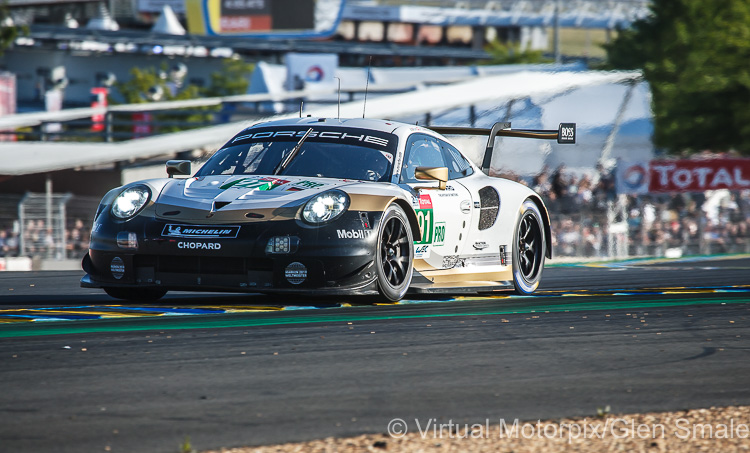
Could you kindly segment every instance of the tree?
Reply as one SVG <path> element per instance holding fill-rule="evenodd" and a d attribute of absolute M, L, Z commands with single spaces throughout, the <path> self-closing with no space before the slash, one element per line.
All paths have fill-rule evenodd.
<path fill-rule="evenodd" d="M 249 75 L 254 71 L 254 64 L 246 62 L 240 59 L 225 59 L 222 64 L 222 71 L 211 73 L 211 84 L 204 90 L 204 95 L 211 97 L 218 96 L 227 96 L 243 94 L 247 93 L 249 85 Z"/>
<path fill-rule="evenodd" d="M 153 67 L 143 69 L 135 67 L 130 70 L 131 79 L 125 82 L 116 82 L 115 87 L 124 100 L 125 104 L 132 104 L 162 101 L 173 101 L 193 99 L 200 97 L 200 87 L 190 84 L 178 87 L 170 78 L 166 66 L 162 65 L 161 71 Z M 191 128 L 201 124 L 209 124 L 212 120 L 212 115 L 208 112 L 218 109 L 210 107 L 194 107 L 185 111 L 173 110 L 163 113 L 155 114 L 153 123 L 160 133 L 169 133 Z M 120 132 L 128 130 L 128 126 L 115 128 Z"/>
<path fill-rule="evenodd" d="M 14 25 L 7 4 L 7 0 L 0 2 L 0 56 L 4 54 L 5 49 L 11 46 L 20 33 L 24 35 L 28 34 L 28 27 L 25 26 L 21 27 Z"/>
<path fill-rule="evenodd" d="M 649 17 L 635 22 L 630 30 L 621 30 L 616 40 L 605 46 L 609 65 L 616 69 L 642 69 L 645 77 L 651 86 L 655 128 L 654 143 L 674 153 L 699 151 L 706 149 L 717 151 L 735 150 L 750 156 L 750 33 L 750 3 L 746 0 L 653 0 Z"/>
<path fill-rule="evenodd" d="M 506 64 L 543 63 L 553 61 L 544 57 L 542 51 L 536 51 L 530 50 L 520 51 L 520 44 L 516 43 L 505 44 L 496 39 L 488 44 L 485 49 L 492 57 L 483 64 Z"/>
<path fill-rule="evenodd" d="M 211 74 L 211 84 L 204 89 L 192 84 L 177 84 L 171 79 L 172 74 L 163 64 L 160 70 L 153 67 L 143 69 L 135 67 L 130 70 L 131 77 L 129 81 L 115 83 L 115 87 L 126 104 L 160 101 L 171 101 L 192 99 L 203 97 L 227 96 L 246 93 L 249 85 L 249 76 L 255 66 L 238 59 L 228 59 L 223 61 L 222 70 Z M 212 114 L 220 110 L 219 106 L 209 107 L 193 107 L 186 111 L 172 111 L 156 114 L 154 124 L 159 126 L 159 132 L 172 132 L 190 128 L 190 124 L 207 124 L 213 121 Z"/>

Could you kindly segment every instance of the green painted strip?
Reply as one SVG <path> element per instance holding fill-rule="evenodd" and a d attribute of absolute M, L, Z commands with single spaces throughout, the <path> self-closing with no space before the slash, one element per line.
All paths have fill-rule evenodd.
<path fill-rule="evenodd" d="M 750 258 L 750 254 L 743 253 L 737 254 L 692 255 L 677 258 L 651 257 L 639 257 L 629 258 L 622 260 L 585 260 L 565 262 L 554 262 L 554 259 L 549 262 L 545 262 L 545 268 L 564 267 L 616 267 L 620 265 L 627 265 L 636 266 L 640 264 L 672 263 L 714 261 L 721 261 Z"/>
<path fill-rule="evenodd" d="M 703 305 L 736 304 L 750 303 L 750 297 L 745 296 L 731 299 L 726 297 L 678 299 L 622 300 L 604 302 L 598 301 L 575 303 L 536 305 L 527 303 L 518 307 L 498 310 L 493 306 L 482 310 L 467 301 L 466 312 L 430 313 L 395 313 L 397 307 L 414 308 L 408 305 L 389 307 L 386 313 L 371 315 L 358 315 L 356 308 L 343 310 L 332 313 L 328 310 L 312 313 L 299 313 L 293 315 L 278 313 L 261 314 L 262 316 L 243 314 L 203 315 L 190 317 L 111 319 L 92 321 L 29 323 L 0 326 L 0 338 L 79 334 L 101 332 L 123 332 L 155 330 L 210 329 L 217 328 L 250 327 L 315 323 L 347 322 L 404 319 L 502 315 L 575 311 L 593 311 Z M 533 302 L 532 296 L 528 302 Z"/>

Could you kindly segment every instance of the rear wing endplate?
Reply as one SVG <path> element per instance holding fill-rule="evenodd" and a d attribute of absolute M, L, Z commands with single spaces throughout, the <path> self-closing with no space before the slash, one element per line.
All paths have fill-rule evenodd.
<path fill-rule="evenodd" d="M 560 123 L 557 130 L 549 130 L 511 129 L 511 122 L 496 122 L 491 129 L 463 127 L 430 127 L 428 128 L 440 134 L 447 135 L 489 135 L 482 163 L 482 171 L 488 175 L 493 153 L 495 139 L 497 136 L 540 139 L 556 140 L 560 144 L 576 144 L 576 123 Z"/>

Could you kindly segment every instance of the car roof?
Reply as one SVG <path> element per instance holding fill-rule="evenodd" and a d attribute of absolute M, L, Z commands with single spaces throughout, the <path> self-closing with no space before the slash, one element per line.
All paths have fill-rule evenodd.
<path fill-rule="evenodd" d="M 328 118 L 306 117 L 300 118 L 290 118 L 260 123 L 250 126 L 246 130 L 258 127 L 293 126 L 306 126 L 323 125 L 367 129 L 389 133 L 400 127 L 407 126 L 413 126 L 401 122 L 388 120 L 364 118 Z"/>

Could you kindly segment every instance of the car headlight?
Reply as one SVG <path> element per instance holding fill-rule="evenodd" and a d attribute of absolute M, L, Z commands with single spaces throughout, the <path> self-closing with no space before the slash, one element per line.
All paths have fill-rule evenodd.
<path fill-rule="evenodd" d="M 113 202 L 111 210 L 112 214 L 117 218 L 122 219 L 127 219 L 132 217 L 138 213 L 145 206 L 149 200 L 151 195 L 150 189 L 144 185 L 136 185 L 125 190 L 118 195 Z"/>
<path fill-rule="evenodd" d="M 313 197 L 308 201 L 303 210 L 302 215 L 304 220 L 310 223 L 316 224 L 328 222 L 333 220 L 345 212 L 349 205 L 349 198 L 347 194 L 337 190 L 323 193 Z"/>

